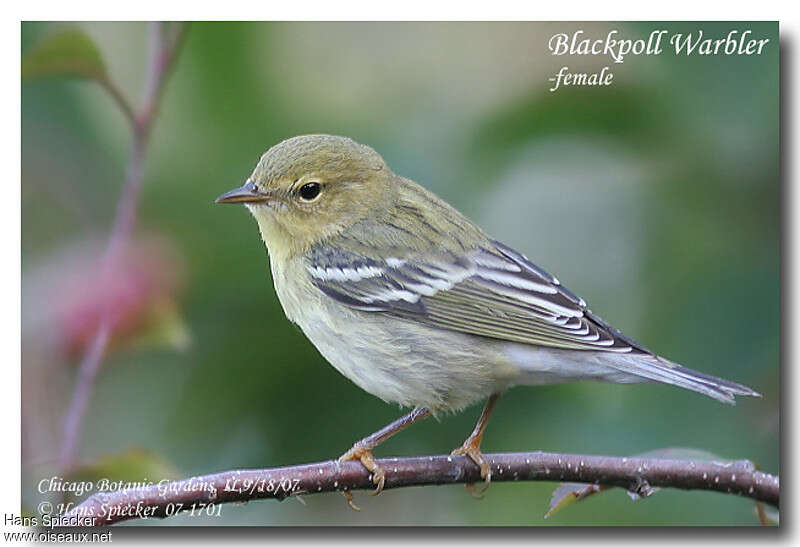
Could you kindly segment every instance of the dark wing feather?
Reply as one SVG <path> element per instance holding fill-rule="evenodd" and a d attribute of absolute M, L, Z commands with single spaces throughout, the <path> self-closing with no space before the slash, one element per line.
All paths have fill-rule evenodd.
<path fill-rule="evenodd" d="M 550 347 L 613 352 L 650 352 L 606 323 L 588 309 L 584 301 L 560 285 L 558 280 L 532 263 L 524 256 L 497 242 L 491 242 L 491 246 L 465 254 L 443 251 L 412 257 L 375 258 L 333 246 L 315 247 L 308 256 L 307 268 L 315 285 L 327 295 L 345 305 L 359 310 L 381 312 L 433 326 L 491 338 Z"/>

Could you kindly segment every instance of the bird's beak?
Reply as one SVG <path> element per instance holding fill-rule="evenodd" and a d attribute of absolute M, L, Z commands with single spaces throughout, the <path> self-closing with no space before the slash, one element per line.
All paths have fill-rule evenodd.
<path fill-rule="evenodd" d="M 221 195 L 214 201 L 217 203 L 250 203 L 272 201 L 276 199 L 276 197 L 260 192 L 257 187 L 252 181 L 248 180 L 245 184 L 240 187 L 236 188 Z"/>

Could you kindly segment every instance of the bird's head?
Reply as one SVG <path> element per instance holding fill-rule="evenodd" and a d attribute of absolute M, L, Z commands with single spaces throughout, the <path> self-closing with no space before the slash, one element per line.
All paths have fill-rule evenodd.
<path fill-rule="evenodd" d="M 294 254 L 304 252 L 309 246 L 339 233 L 388 203 L 394 176 L 380 155 L 371 148 L 344 137 L 325 135 L 304 135 L 288 139 L 274 146 L 264 153 L 251 175 L 242 186 L 217 197 L 217 203 L 244 203 L 258 222 L 264 240 L 271 252 Z"/>

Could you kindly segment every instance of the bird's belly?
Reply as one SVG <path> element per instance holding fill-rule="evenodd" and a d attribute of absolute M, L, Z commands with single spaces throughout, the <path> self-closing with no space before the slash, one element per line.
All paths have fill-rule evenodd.
<path fill-rule="evenodd" d="M 504 354 L 492 344 L 478 344 L 473 336 L 422 326 L 387 316 L 381 313 L 359 312 L 334 305 L 322 316 L 296 318 L 297 322 L 306 335 L 325 358 L 340 372 L 364 390 L 388 402 L 394 402 L 406 406 L 422 406 L 432 409 L 459 410 L 503 388 L 516 379 L 517 369 L 511 366 Z"/>

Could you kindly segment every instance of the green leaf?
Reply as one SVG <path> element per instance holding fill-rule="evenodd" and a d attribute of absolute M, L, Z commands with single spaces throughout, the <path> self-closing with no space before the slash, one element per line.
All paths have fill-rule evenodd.
<path fill-rule="evenodd" d="M 550 503 L 550 508 L 543 518 L 548 518 L 556 512 L 571 504 L 584 499 L 589 496 L 610 488 L 609 486 L 581 483 L 563 483 L 553 492 Z"/>
<path fill-rule="evenodd" d="M 106 67 L 99 49 L 91 38 L 84 32 L 77 28 L 69 28 L 49 35 L 29 48 L 22 58 L 22 80 L 54 76 L 62 76 L 88 78 L 104 82 L 107 78 Z"/>

